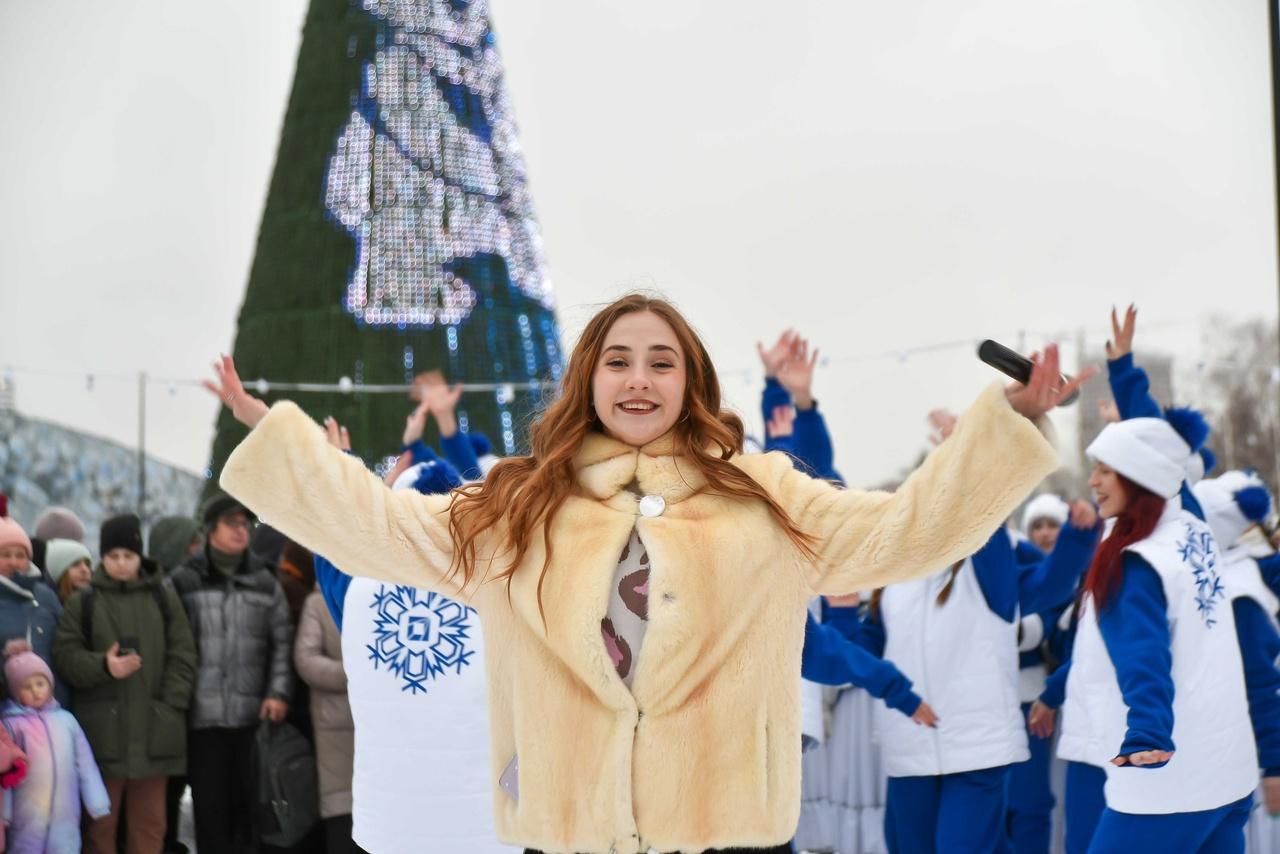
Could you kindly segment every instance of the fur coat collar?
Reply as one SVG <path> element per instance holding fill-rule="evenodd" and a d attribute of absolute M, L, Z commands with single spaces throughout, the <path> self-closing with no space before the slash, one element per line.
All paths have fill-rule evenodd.
<path fill-rule="evenodd" d="M 593 498 L 610 503 L 621 495 L 630 503 L 631 497 L 626 488 L 633 482 L 638 484 L 641 494 L 661 496 L 668 506 L 681 502 L 700 491 L 706 484 L 706 480 L 694 464 L 685 457 L 674 455 L 674 437 L 669 433 L 641 447 L 637 448 L 597 432 L 588 434 L 574 459 L 574 467 L 581 490 Z"/>

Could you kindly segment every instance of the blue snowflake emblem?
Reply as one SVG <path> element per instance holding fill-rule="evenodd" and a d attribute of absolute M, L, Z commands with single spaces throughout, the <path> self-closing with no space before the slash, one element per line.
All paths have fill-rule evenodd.
<path fill-rule="evenodd" d="M 470 663 L 475 651 L 467 648 L 472 626 L 470 619 L 474 609 L 438 594 L 411 587 L 381 585 L 370 606 L 375 613 L 374 638 L 366 647 L 376 670 L 383 665 L 403 681 L 402 691 L 427 693 L 427 683 L 448 672 L 459 673 Z"/>
<path fill-rule="evenodd" d="M 1213 627 L 1217 622 L 1213 614 L 1218 602 L 1225 601 L 1225 588 L 1218 574 L 1216 547 L 1212 535 L 1207 531 L 1199 530 L 1189 523 L 1184 523 L 1186 528 L 1186 539 L 1178 542 L 1176 547 L 1182 560 L 1191 568 L 1195 581 L 1197 610 L 1206 627 Z"/>

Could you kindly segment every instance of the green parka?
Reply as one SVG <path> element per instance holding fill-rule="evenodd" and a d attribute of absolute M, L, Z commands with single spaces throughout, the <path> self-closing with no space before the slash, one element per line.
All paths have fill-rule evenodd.
<path fill-rule="evenodd" d="M 74 712 L 87 736 L 105 779 L 135 779 L 186 773 L 186 713 L 193 688 L 197 656 L 189 621 L 178 595 L 163 578 L 155 562 L 145 558 L 137 579 L 125 583 L 111 579 L 99 564 L 88 587 L 77 592 L 67 601 L 55 636 L 53 655 L 56 672 L 74 688 Z M 137 638 L 142 668 L 123 680 L 113 679 L 106 667 L 105 651 L 122 638 Z M 91 596 L 90 638 L 85 639 L 85 604 Z"/>

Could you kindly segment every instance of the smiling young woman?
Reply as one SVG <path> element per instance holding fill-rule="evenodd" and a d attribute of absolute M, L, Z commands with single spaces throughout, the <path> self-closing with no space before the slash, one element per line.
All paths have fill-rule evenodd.
<path fill-rule="evenodd" d="M 693 851 L 786 845 L 796 826 L 800 789 L 799 675 L 806 603 L 814 593 L 843 594 L 929 574 L 977 550 L 1033 487 L 1059 464 L 1056 452 L 1033 423 L 1076 386 L 1058 387 L 1057 348 L 1048 348 L 1027 386 L 990 387 L 962 417 L 954 433 L 894 494 L 841 490 L 797 472 L 784 454 L 744 455 L 742 420 L 723 409 L 715 368 L 696 333 L 669 303 L 633 294 L 608 305 L 589 322 L 570 356 L 560 396 L 531 428 L 531 455 L 501 461 L 484 481 L 443 497 L 391 492 L 357 460 L 328 446 L 318 426 L 287 400 L 270 408 L 246 394 L 228 358 L 215 365 L 220 381 L 209 385 L 253 431 L 227 460 L 222 485 L 273 526 L 352 573 L 462 597 L 478 610 L 486 637 L 495 821 L 502 840 L 532 848 L 565 852 Z"/>

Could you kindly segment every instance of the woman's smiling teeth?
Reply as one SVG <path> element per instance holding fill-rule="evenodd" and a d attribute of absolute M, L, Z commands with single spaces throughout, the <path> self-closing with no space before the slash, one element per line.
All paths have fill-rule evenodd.
<path fill-rule="evenodd" d="M 634 413 L 643 414 L 655 411 L 657 408 L 657 404 L 647 401 L 625 401 L 617 405 L 624 411 Z"/>

